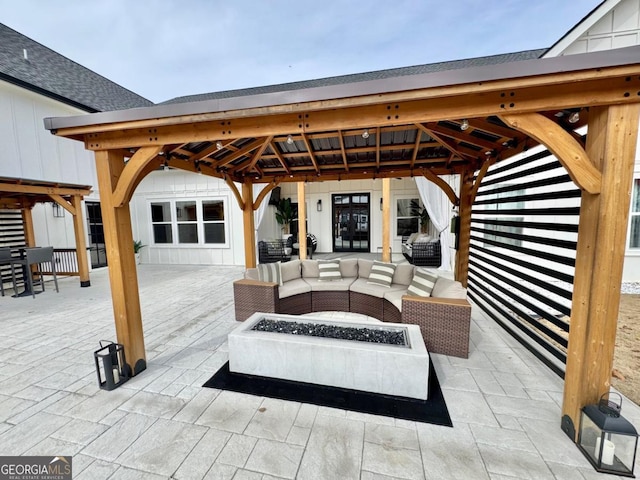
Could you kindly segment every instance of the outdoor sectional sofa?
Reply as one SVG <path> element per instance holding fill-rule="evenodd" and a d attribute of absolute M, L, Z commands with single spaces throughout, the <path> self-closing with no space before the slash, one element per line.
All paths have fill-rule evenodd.
<path fill-rule="evenodd" d="M 427 348 L 430 352 L 467 358 L 469 350 L 469 337 L 471 306 L 466 299 L 466 290 L 458 283 L 439 275 L 430 297 L 407 295 L 407 290 L 412 281 L 415 268 L 412 264 L 397 264 L 390 287 L 367 283 L 374 261 L 365 259 L 347 259 L 339 261 L 340 279 L 328 281 L 319 279 L 318 260 L 295 260 L 280 264 L 282 283 L 259 281 L 258 268 L 248 269 L 245 274 L 245 278 L 234 282 L 234 295 L 236 320 L 243 321 L 256 312 L 292 314 L 304 314 L 323 311 L 341 311 L 363 314 L 387 322 L 414 324 L 419 325 Z"/>

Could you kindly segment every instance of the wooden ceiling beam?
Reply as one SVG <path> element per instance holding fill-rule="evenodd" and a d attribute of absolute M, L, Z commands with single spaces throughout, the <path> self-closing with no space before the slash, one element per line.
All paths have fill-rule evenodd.
<path fill-rule="evenodd" d="M 317 173 L 319 173 L 319 170 L 317 161 L 315 157 L 314 152 L 309 141 L 304 133 L 302 135 L 302 139 L 304 143 L 308 153 L 310 159 L 313 165 L 316 172 Z"/>
<path fill-rule="evenodd" d="M 272 142 L 273 136 L 268 136 L 253 154 L 251 160 L 249 164 L 246 168 L 247 171 L 251 171 L 256 165 L 259 160 L 260 160 L 261 156 L 265 150 L 270 144 Z"/>
<path fill-rule="evenodd" d="M 290 170 L 288 165 L 276 146 L 274 141 L 272 140 L 270 143 L 271 150 L 275 153 L 274 154 L 284 169 L 288 174 L 290 174 Z"/>
<path fill-rule="evenodd" d="M 426 124 L 426 127 L 433 132 L 437 133 L 441 136 L 445 136 L 453 139 L 457 142 L 463 142 L 480 147 L 484 149 L 491 150 L 496 149 L 496 143 L 481 139 L 472 135 L 466 131 L 459 130 L 457 131 L 441 126 L 434 122 Z"/>
<path fill-rule="evenodd" d="M 380 128 L 376 128 L 376 143 L 375 147 L 376 161 L 376 166 L 379 167 L 380 165 Z"/>
<path fill-rule="evenodd" d="M 342 158 L 344 167 L 346 172 L 349 172 L 349 168 L 347 155 L 345 149 L 343 134 L 342 130 L 337 130 L 340 147 L 340 151 Z"/>
<path fill-rule="evenodd" d="M 215 166 L 220 167 L 224 166 L 247 154 L 260 147 L 265 141 L 266 137 L 258 138 L 249 144 L 232 153 L 216 162 Z"/>
<path fill-rule="evenodd" d="M 461 158 L 474 158 L 479 156 L 479 152 L 470 153 L 464 151 L 464 147 L 459 146 L 452 141 L 446 138 L 441 137 L 441 136 L 433 131 L 422 124 L 416 124 L 419 130 L 423 131 L 455 156 Z"/>
<path fill-rule="evenodd" d="M 33 186 L 16 183 L 0 183 L 0 193 L 37 194 L 49 195 L 53 194 L 62 195 L 81 195 L 85 196 L 91 194 L 91 188 L 83 189 L 78 189 L 62 187 Z"/>
<path fill-rule="evenodd" d="M 357 98 L 343 99 L 340 108 L 332 110 L 309 110 L 305 115 L 305 123 L 300 123 L 298 113 L 257 116 L 248 116 L 247 109 L 234 114 L 243 116 L 223 122 L 200 122 L 206 115 L 190 116 L 192 123 L 160 126 L 153 128 L 151 135 L 146 128 L 127 129 L 128 122 L 119 123 L 119 129 L 106 132 L 104 126 L 93 126 L 103 131 L 87 134 L 85 141 L 86 148 L 90 150 L 105 150 L 136 147 L 146 145 L 161 145 L 235 138 L 307 133 L 361 127 L 365 125 L 369 128 L 391 125 L 434 122 L 451 118 L 467 118 L 514 113 L 525 113 L 549 110 L 551 106 L 558 109 L 597 105 L 633 103 L 638 101 L 637 95 L 630 95 L 630 91 L 640 91 L 640 77 L 636 76 L 627 81 L 623 78 L 606 79 L 601 78 L 583 82 L 575 81 L 569 84 L 560 84 L 550 88 L 546 86 L 518 87 L 508 91 L 495 91 L 482 95 L 464 95 L 429 98 L 391 104 L 381 103 L 376 105 L 352 106 Z M 68 136 L 69 129 L 59 129 L 57 135 Z M 392 106 L 394 115 L 389 115 L 389 110 Z"/>

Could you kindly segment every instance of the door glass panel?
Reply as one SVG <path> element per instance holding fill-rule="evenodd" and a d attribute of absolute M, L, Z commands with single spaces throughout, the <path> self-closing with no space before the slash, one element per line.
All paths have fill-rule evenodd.
<path fill-rule="evenodd" d="M 370 241 L 369 237 L 370 223 L 370 211 L 369 200 L 370 198 L 368 194 L 352 194 L 348 195 L 335 195 L 332 197 L 333 203 L 333 251 L 370 251 Z"/>

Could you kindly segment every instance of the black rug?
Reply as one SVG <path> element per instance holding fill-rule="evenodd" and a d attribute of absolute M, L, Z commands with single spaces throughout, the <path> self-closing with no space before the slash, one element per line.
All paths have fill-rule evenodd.
<path fill-rule="evenodd" d="M 360 412 L 452 427 L 452 423 L 448 411 L 435 371 L 431 362 L 429 374 L 429 397 L 426 401 L 341 388 L 241 374 L 229 371 L 228 361 L 217 373 L 202 386 L 256 395 Z"/>

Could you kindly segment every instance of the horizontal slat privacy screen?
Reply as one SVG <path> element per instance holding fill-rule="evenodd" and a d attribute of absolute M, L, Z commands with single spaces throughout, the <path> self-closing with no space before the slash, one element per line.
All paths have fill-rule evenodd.
<path fill-rule="evenodd" d="M 489 170 L 483 180 L 472 208 L 468 290 L 470 299 L 559 375 L 564 376 L 575 265 L 575 260 L 581 192 L 570 179 L 565 169 L 547 150 L 523 159 L 503 162 Z"/>

